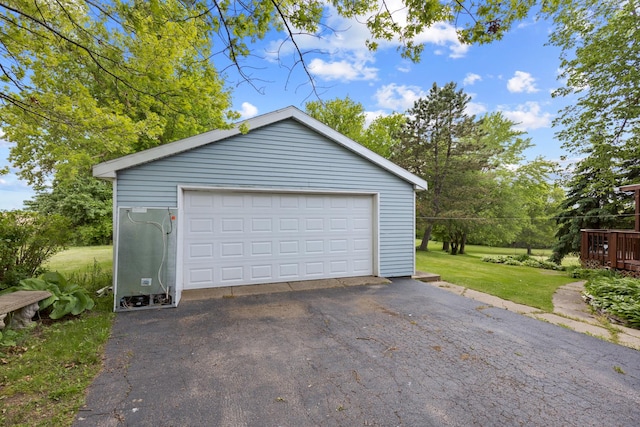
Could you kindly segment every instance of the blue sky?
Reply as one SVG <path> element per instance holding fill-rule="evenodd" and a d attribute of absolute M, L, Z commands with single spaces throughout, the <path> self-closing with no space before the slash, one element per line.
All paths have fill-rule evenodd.
<path fill-rule="evenodd" d="M 542 156 L 550 160 L 559 160 L 564 153 L 554 135 L 557 129 L 551 129 L 552 120 L 569 100 L 552 98 L 551 92 L 562 84 L 557 79 L 559 68 L 559 49 L 546 45 L 551 26 L 549 22 L 530 18 L 516 26 L 500 41 L 481 46 L 465 46 L 457 41 L 454 27 L 439 23 L 418 37 L 425 46 L 420 64 L 413 63 L 400 57 L 395 42 L 381 43 L 378 52 L 371 53 L 365 48 L 366 30 L 360 23 L 345 20 L 334 14 L 327 19 L 328 26 L 339 31 L 325 33 L 318 37 L 299 37 L 297 41 L 302 50 L 309 53 L 304 57 L 309 70 L 316 80 L 317 92 L 325 100 L 348 97 L 364 106 L 369 119 L 393 112 L 404 112 L 420 97 L 426 95 L 434 82 L 441 86 L 452 81 L 472 97 L 468 112 L 475 114 L 499 111 L 518 124 L 517 128 L 526 131 L 534 146 L 525 153 L 530 158 Z M 292 105 L 304 110 L 304 103 L 317 99 L 300 64 L 289 70 L 294 63 L 291 44 L 284 42 L 277 33 L 253 46 L 254 56 L 245 62 L 245 71 L 254 77 L 252 82 L 260 91 L 240 79 L 233 68 L 224 68 L 225 64 L 214 56 L 214 63 L 224 71 L 233 94 L 233 108 L 247 118 Z M 0 209 L 17 209 L 33 194 L 28 185 L 18 179 L 12 168 L 8 175 L 0 175 Z M 8 164 L 9 144 L 0 139 L 0 169 Z"/>

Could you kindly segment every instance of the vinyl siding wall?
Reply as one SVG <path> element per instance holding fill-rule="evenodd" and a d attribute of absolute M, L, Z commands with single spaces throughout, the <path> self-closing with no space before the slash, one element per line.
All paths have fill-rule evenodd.
<path fill-rule="evenodd" d="M 414 187 L 409 183 L 293 120 L 285 120 L 241 135 L 118 172 L 117 179 L 117 206 L 173 207 L 178 206 L 177 185 L 198 186 L 299 189 L 364 192 L 379 192 L 379 266 L 381 276 L 392 277 L 413 275 L 414 269 Z"/>

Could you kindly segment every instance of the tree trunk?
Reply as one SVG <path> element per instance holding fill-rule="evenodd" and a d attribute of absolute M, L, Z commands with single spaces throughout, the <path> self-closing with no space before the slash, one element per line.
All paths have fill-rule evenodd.
<path fill-rule="evenodd" d="M 532 255 L 532 248 L 530 244 L 528 244 L 527 247 L 527 255 L 530 256 Z"/>
<path fill-rule="evenodd" d="M 463 233 L 461 241 L 459 250 L 459 254 L 464 254 L 465 252 L 465 248 L 466 244 L 467 234 L 465 233 Z"/>
<path fill-rule="evenodd" d="M 451 242 L 451 252 L 450 250 L 451 255 L 457 255 L 458 251 L 458 243 L 456 242 Z"/>
<path fill-rule="evenodd" d="M 443 245 L 442 250 L 446 252 L 448 252 L 450 247 L 450 242 L 443 239 Z"/>
<path fill-rule="evenodd" d="M 433 226 L 433 223 L 430 223 L 425 230 L 421 244 L 419 248 L 419 250 L 424 251 L 428 251 L 428 242 L 429 242 Z"/>

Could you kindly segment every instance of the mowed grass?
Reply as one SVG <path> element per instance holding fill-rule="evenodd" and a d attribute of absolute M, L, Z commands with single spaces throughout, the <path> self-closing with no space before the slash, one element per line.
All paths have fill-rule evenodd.
<path fill-rule="evenodd" d="M 112 246 L 93 247 L 71 248 L 54 256 L 47 265 L 48 269 L 62 273 L 73 283 L 77 283 L 87 289 L 96 303 L 95 309 L 77 316 L 69 316 L 58 321 L 43 320 L 38 322 L 34 328 L 13 333 L 16 346 L 0 346 L 0 425 L 23 426 L 71 426 L 79 408 L 84 404 L 86 389 L 100 371 L 104 344 L 110 335 L 113 318 L 112 308 L 113 296 L 97 297 L 94 291 L 111 284 Z"/>
<path fill-rule="evenodd" d="M 483 262 L 482 257 L 488 255 L 517 255 L 521 253 L 526 253 L 526 250 L 515 250 L 511 248 L 492 248 L 480 246 L 468 246 L 464 255 L 451 255 L 441 250 L 441 244 L 431 241 L 428 252 L 416 251 L 416 270 L 439 274 L 444 281 L 496 296 L 503 299 L 541 309 L 549 312 L 553 311 L 552 296 L 558 287 L 576 281 L 565 272 L 549 270 L 520 266 L 512 266 Z M 574 260 L 569 259 L 567 263 L 572 264 Z"/>
<path fill-rule="evenodd" d="M 113 263 L 113 246 L 109 245 L 103 246 L 79 247 L 72 247 L 53 256 L 44 266 L 51 271 L 57 271 L 64 275 L 81 271 L 86 268 L 90 268 L 96 265 L 103 271 L 111 271 Z"/>

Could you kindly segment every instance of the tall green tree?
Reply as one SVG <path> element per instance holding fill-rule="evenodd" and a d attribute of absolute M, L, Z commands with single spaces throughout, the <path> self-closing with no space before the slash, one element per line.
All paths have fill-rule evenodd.
<path fill-rule="evenodd" d="M 606 228 L 624 225 L 625 205 L 616 189 L 620 185 L 636 183 L 639 177 L 637 162 L 640 144 L 640 3 L 636 0 L 622 2 L 614 0 L 562 0 L 554 18 L 556 26 L 550 37 L 551 43 L 561 48 L 561 77 L 567 83 L 553 95 L 568 97 L 571 101 L 554 123 L 560 129 L 557 135 L 564 147 L 581 158 L 569 176 L 567 193 L 558 222 L 557 242 L 553 258 L 558 262 L 568 253 L 580 251 L 580 228 Z"/>
<path fill-rule="evenodd" d="M 465 111 L 470 97 L 461 90 L 457 90 L 456 84 L 452 82 L 440 87 L 434 83 L 427 96 L 416 101 L 413 107 L 407 111 L 406 122 L 400 133 L 398 143 L 392 148 L 391 159 L 399 165 L 429 182 L 428 190 L 421 193 L 417 201 L 418 211 L 417 217 L 425 219 L 425 229 L 419 250 L 427 250 L 435 220 L 447 209 L 447 203 L 458 190 L 457 185 L 461 180 L 458 175 L 471 171 L 480 170 L 484 161 L 473 153 L 481 152 L 481 145 L 477 137 L 478 129 L 473 116 L 469 116 Z"/>
<path fill-rule="evenodd" d="M 70 224 L 69 243 L 75 246 L 103 245 L 112 243 L 112 193 L 110 183 L 85 175 L 76 175 L 73 180 L 54 180 L 51 187 L 37 191 L 33 199 L 24 202 L 28 210 L 37 212 L 44 217 L 57 215 L 68 219 Z"/>
<path fill-rule="evenodd" d="M 406 119 L 404 115 L 399 113 L 393 113 L 386 116 L 378 116 L 365 128 L 363 139 L 360 143 L 380 155 L 386 158 L 390 158 L 393 148 L 399 141 L 398 137 L 405 123 Z"/>
<path fill-rule="evenodd" d="M 560 210 L 560 204 L 564 199 L 565 195 L 564 191 L 557 182 L 552 181 L 551 176 L 557 169 L 557 164 L 541 158 L 537 158 L 531 162 L 521 165 L 514 171 L 515 177 L 513 184 L 513 190 L 517 196 L 517 201 L 523 215 L 519 219 L 519 231 L 514 240 L 517 244 L 522 245 L 527 248 L 527 254 L 531 256 L 533 248 L 548 248 L 553 246 L 556 232 L 556 216 Z"/>
<path fill-rule="evenodd" d="M 4 72 L 5 91 L 11 91 L 11 101 L 0 105 L 0 117 L 6 140 L 12 142 L 10 160 L 20 171 L 20 176 L 37 187 L 42 186 L 53 173 L 58 180 L 72 179 L 77 174 L 87 174 L 91 164 L 159 145 L 204 131 L 225 126 L 228 119 L 236 116 L 229 112 L 230 96 L 212 63 L 203 54 L 212 48 L 203 21 L 190 19 L 192 11 L 176 0 L 163 2 L 109 3 L 99 20 L 94 19 L 95 8 L 83 3 L 47 2 L 19 2 L 22 13 L 9 12 L 0 25 L 2 48 L 14 60 L 11 69 L 14 76 L 24 76 L 23 80 L 12 79 L 10 73 Z M 65 34 L 65 43 L 61 41 L 54 28 Z"/>
<path fill-rule="evenodd" d="M 364 106 L 348 97 L 342 99 L 338 98 L 327 101 L 311 101 L 305 104 L 305 109 L 308 114 L 327 125 L 369 149 L 386 158 L 390 157 L 392 148 L 397 142 L 397 137 L 405 122 L 405 115 L 395 113 L 390 115 L 377 117 L 367 126 Z"/>
<path fill-rule="evenodd" d="M 311 101 L 305 104 L 305 109 L 307 114 L 353 140 L 357 142 L 362 142 L 366 118 L 364 107 L 361 103 L 356 102 L 347 96 L 343 99 L 338 98 L 327 101 Z"/>
<path fill-rule="evenodd" d="M 594 143 L 592 153 L 580 161 L 571 172 L 568 184 L 566 199 L 561 203 L 557 221 L 558 227 L 556 234 L 557 241 L 553 248 L 552 261 L 560 263 L 565 256 L 572 253 L 579 253 L 581 244 L 581 229 L 618 229 L 633 228 L 633 220 L 631 216 L 633 199 L 616 189 L 620 184 L 620 169 L 614 166 L 617 153 L 616 148 L 609 144 L 602 144 Z"/>
<path fill-rule="evenodd" d="M 497 245 L 505 242 L 512 243 L 523 227 L 523 194 L 515 185 L 527 163 L 523 152 L 531 146 L 530 138 L 524 138 L 524 132 L 515 129 L 515 124 L 499 112 L 487 114 L 477 121 L 478 131 L 475 137 L 478 138 L 474 152 L 468 155 L 476 158 L 476 169 L 466 171 L 456 176 L 457 184 L 448 203 L 450 210 L 442 215 L 451 218 L 446 221 L 445 234 L 450 242 L 452 252 L 464 253 L 467 240 L 486 245 Z"/>

